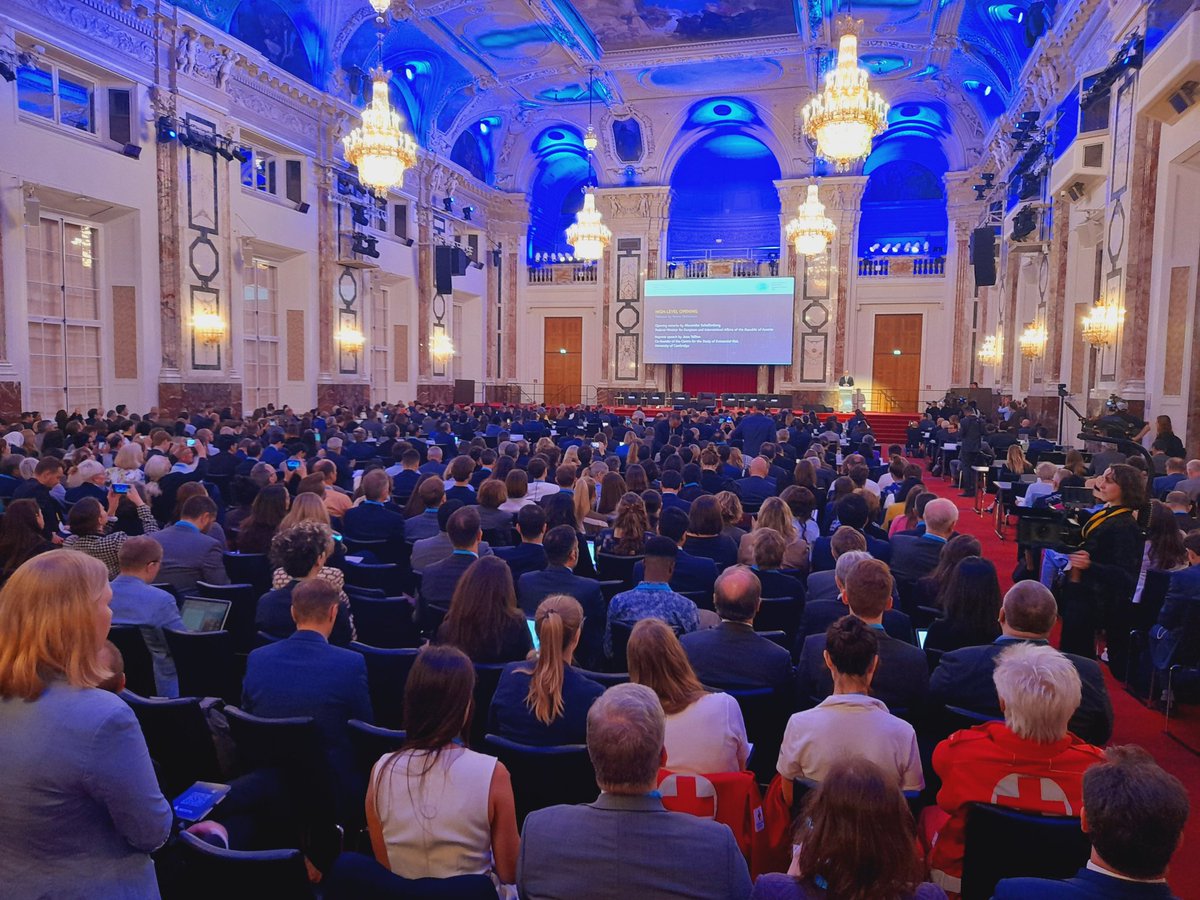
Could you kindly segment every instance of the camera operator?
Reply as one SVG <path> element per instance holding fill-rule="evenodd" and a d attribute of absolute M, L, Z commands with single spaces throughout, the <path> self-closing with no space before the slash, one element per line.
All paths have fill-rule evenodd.
<path fill-rule="evenodd" d="M 1095 659 L 1096 631 L 1116 619 L 1120 609 L 1131 602 L 1140 571 L 1145 537 L 1137 518 L 1147 503 L 1146 476 L 1131 465 L 1118 464 L 1108 467 L 1096 481 L 1093 491 L 1105 503 L 1082 525 L 1082 546 L 1069 554 L 1068 579 L 1063 589 L 1061 651 Z M 1114 650 L 1124 653 L 1121 636 L 1116 634 Z M 1119 671 L 1110 654 L 1110 666 Z"/>

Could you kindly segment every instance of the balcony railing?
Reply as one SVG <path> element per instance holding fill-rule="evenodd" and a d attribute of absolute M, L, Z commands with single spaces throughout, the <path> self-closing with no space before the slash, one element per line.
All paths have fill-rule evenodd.
<path fill-rule="evenodd" d="M 858 261 L 858 277 L 945 277 L 945 257 L 912 257 L 898 256 L 894 257 L 862 258 Z"/>
<path fill-rule="evenodd" d="M 685 260 L 668 263 L 666 274 L 669 279 L 706 278 L 745 278 L 775 276 L 779 274 L 779 264 L 777 260 L 765 260 L 759 261 L 744 259 L 707 259 L 703 260 Z"/>
<path fill-rule="evenodd" d="M 551 285 L 596 284 L 598 280 L 598 268 L 595 264 L 573 263 L 563 263 L 547 264 L 543 263 L 527 266 L 527 284 L 532 285 Z"/>

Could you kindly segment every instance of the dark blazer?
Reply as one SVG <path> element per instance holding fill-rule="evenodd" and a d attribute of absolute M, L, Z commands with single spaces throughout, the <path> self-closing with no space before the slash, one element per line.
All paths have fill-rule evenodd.
<path fill-rule="evenodd" d="M 440 531 L 436 509 L 428 510 L 428 509 L 419 514 L 404 520 L 403 531 L 404 540 L 413 543 L 419 540 L 436 536 Z"/>
<path fill-rule="evenodd" d="M 810 572 L 815 572 L 834 569 L 836 564 L 830 545 L 831 536 L 821 536 L 813 543 L 810 558 Z M 892 547 L 888 541 L 878 539 L 865 534 L 867 549 L 871 556 L 882 561 L 890 563 L 892 558 Z"/>
<path fill-rule="evenodd" d="M 1060 608 L 1063 623 L 1059 649 L 1090 657 L 1094 655 L 1096 629 L 1106 624 L 1108 616 L 1120 611 L 1131 601 L 1141 569 L 1145 537 L 1133 514 L 1120 514 L 1103 521 L 1088 534 L 1081 548 L 1090 554 L 1091 564 L 1082 574 L 1081 582 L 1065 582 Z M 1117 642 L 1110 650 L 1110 661 L 1117 671 L 1123 671 L 1123 650 Z M 1115 657 L 1120 651 L 1121 659 Z"/>
<path fill-rule="evenodd" d="M 684 545 L 688 553 L 697 557 L 703 557 L 713 560 L 720 570 L 736 564 L 738 552 L 738 544 L 731 538 L 722 534 L 703 537 L 686 537 Z"/>
<path fill-rule="evenodd" d="M 710 559 L 679 550 L 676 559 L 674 572 L 669 584 L 673 591 L 682 592 L 713 591 L 717 574 L 716 564 Z M 644 579 L 644 563 L 640 560 L 634 565 L 633 576 L 635 584 Z"/>
<path fill-rule="evenodd" d="M 477 493 L 467 485 L 458 485 L 456 484 L 445 492 L 445 501 L 458 500 L 465 505 L 476 505 L 478 502 Z"/>
<path fill-rule="evenodd" d="M 943 655 L 930 680 L 930 698 L 934 702 L 963 708 L 1000 717 L 1001 713 L 993 679 L 996 658 L 1007 646 L 1021 639 L 1002 636 L 990 644 L 959 649 Z M 1098 746 L 1104 746 L 1112 735 L 1113 711 L 1099 663 L 1068 653 L 1068 657 L 1079 672 L 1082 684 L 1081 704 L 1069 723 L 1069 730 L 1081 739 Z M 1032 643 L 1047 644 L 1043 639 Z"/>
<path fill-rule="evenodd" d="M 775 598 L 790 597 L 800 602 L 806 601 L 807 591 L 805 585 L 800 579 L 777 570 L 761 570 L 754 568 L 755 573 L 759 579 L 762 591 L 760 595 L 764 598 Z"/>
<path fill-rule="evenodd" d="M 772 480 L 758 476 L 748 476 L 737 480 L 732 485 L 733 491 L 743 503 L 756 506 L 760 505 L 767 499 L 776 495 L 776 485 Z"/>
<path fill-rule="evenodd" d="M 959 431 L 958 437 L 960 456 L 965 459 L 965 454 L 979 452 L 982 446 L 983 430 L 982 420 L 977 415 L 971 415 L 960 418 Z"/>
<path fill-rule="evenodd" d="M 158 580 L 172 585 L 179 597 L 192 591 L 198 581 L 216 584 L 229 584 L 230 580 L 224 566 L 222 545 L 216 538 L 200 532 L 189 524 L 181 522 L 149 535 L 163 546 L 163 555 Z"/>
<path fill-rule="evenodd" d="M 403 540 L 406 535 L 406 521 L 401 512 L 384 504 L 365 502 L 346 510 L 343 518 L 343 532 L 346 537 L 361 540 Z M 436 528 L 436 517 L 432 517 L 434 522 Z"/>
<path fill-rule="evenodd" d="M 549 746 L 586 743 L 586 723 L 588 711 L 605 689 L 602 685 L 586 677 L 572 666 L 565 666 L 562 690 L 563 714 L 548 724 L 544 724 L 538 720 L 526 703 L 534 663 L 530 661 L 517 661 L 506 666 L 499 680 L 488 714 L 488 732 L 526 745 Z"/>
<path fill-rule="evenodd" d="M 947 542 L 928 536 L 914 537 L 910 536 L 898 535 L 891 540 L 891 554 L 890 567 L 895 577 L 911 581 L 915 581 L 935 570 L 938 563 L 941 551 Z"/>
<path fill-rule="evenodd" d="M 837 600 L 840 593 L 837 587 L 834 569 L 827 569 L 822 571 L 809 573 L 806 584 L 807 594 L 809 602 L 821 600 Z"/>
<path fill-rule="evenodd" d="M 1073 877 L 1063 881 L 1035 878 L 1015 878 L 1002 880 L 997 884 L 992 900 L 1178 900 L 1165 882 L 1159 884 L 1131 882 L 1090 870 L 1084 867 Z"/>
<path fill-rule="evenodd" d="M 1189 618 L 1200 614 L 1200 565 L 1193 565 L 1188 568 L 1171 574 L 1169 587 L 1158 617 L 1157 624 L 1151 631 L 1152 655 L 1157 667 L 1165 669 L 1173 660 L 1175 651 L 1185 635 Z"/>
<path fill-rule="evenodd" d="M 805 606 L 797 636 L 796 653 L 798 657 L 806 638 L 813 635 L 824 634 L 828 627 L 842 617 L 849 614 L 849 607 L 839 598 L 834 600 L 809 600 Z M 900 610 L 894 608 L 885 611 L 883 618 L 884 630 L 894 638 L 914 646 L 917 644 L 915 632 L 910 617 Z"/>
<path fill-rule="evenodd" d="M 86 482 L 66 491 L 64 497 L 66 503 L 73 504 L 85 498 L 91 497 L 99 501 L 103 506 L 107 506 L 108 490 L 90 482 Z"/>
<path fill-rule="evenodd" d="M 426 568 L 421 575 L 420 600 L 422 605 L 431 604 L 443 609 L 448 608 L 458 582 L 467 569 L 477 560 L 473 554 L 452 553 L 448 558 Z"/>
<path fill-rule="evenodd" d="M 791 682 L 793 675 L 790 655 L 786 649 L 757 633 L 748 625 L 723 621 L 717 627 L 703 629 L 683 635 L 680 640 L 700 681 L 707 686 L 722 688 L 784 688 Z"/>
<path fill-rule="evenodd" d="M 718 471 L 712 470 L 703 470 L 701 476 L 700 485 L 703 490 L 709 493 L 714 494 L 729 489 L 730 481 Z"/>
<path fill-rule="evenodd" d="M 394 495 L 399 498 L 406 498 L 410 496 L 415 487 L 420 475 L 419 470 L 407 470 L 403 469 L 393 477 L 393 486 L 392 490 Z"/>
<path fill-rule="evenodd" d="M 43 515 L 44 525 L 43 532 L 46 538 L 50 538 L 56 533 L 62 514 L 62 507 L 51 494 L 49 489 L 34 479 L 30 478 L 19 483 L 12 494 L 12 499 L 32 499 L 37 503 Z"/>
<path fill-rule="evenodd" d="M 691 503 L 683 499 L 677 494 L 662 492 L 662 509 L 679 509 L 686 513 L 690 513 Z"/>
<path fill-rule="evenodd" d="M 514 546 L 508 547 L 495 547 L 492 552 L 507 563 L 511 571 L 514 583 L 525 573 L 546 568 L 547 562 L 546 555 L 542 545 L 533 543 L 523 542 Z"/>
<path fill-rule="evenodd" d="M 270 591 L 262 595 L 257 602 L 255 621 L 257 629 L 273 636 L 287 638 L 296 632 L 296 626 L 291 614 L 291 606 L 292 592 L 295 581 L 284 587 Z M 352 629 L 348 609 L 339 603 L 337 617 L 328 643 L 342 647 L 348 646 L 352 639 Z"/>
<path fill-rule="evenodd" d="M 919 648 L 893 637 L 885 631 L 877 631 L 879 664 L 871 686 L 871 695 L 885 703 L 891 710 L 902 709 L 914 715 L 924 707 L 929 687 L 929 671 L 925 654 Z M 824 662 L 825 636 L 824 632 L 811 635 L 804 641 L 796 669 L 797 706 L 802 709 L 809 708 L 832 693 L 832 679 Z"/>
<path fill-rule="evenodd" d="M 762 443 L 773 443 L 776 438 L 776 425 L 772 418 L 764 414 L 754 413 L 744 417 L 731 434 L 731 440 L 741 439 L 743 443 L 743 456 L 748 460 L 758 455 Z"/>
<path fill-rule="evenodd" d="M 598 582 L 593 579 L 578 576 L 562 566 L 547 565 L 544 570 L 527 572 L 519 577 L 517 584 L 518 602 L 527 617 L 533 617 L 539 604 L 547 597 L 556 594 L 563 594 L 574 597 L 582 606 L 585 619 L 581 638 L 575 654 L 577 662 L 584 668 L 593 669 L 600 665 L 603 659 L 602 641 L 607 619 L 607 603 Z"/>

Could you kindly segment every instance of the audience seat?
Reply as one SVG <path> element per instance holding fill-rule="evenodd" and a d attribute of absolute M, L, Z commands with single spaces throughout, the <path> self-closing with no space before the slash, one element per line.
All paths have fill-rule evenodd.
<path fill-rule="evenodd" d="M 599 581 L 602 594 L 607 604 L 618 594 L 626 589 L 625 583 L 619 580 Z"/>
<path fill-rule="evenodd" d="M 394 563 L 355 563 L 348 560 L 342 565 L 346 584 L 351 586 L 381 590 L 386 594 L 391 594 L 399 587 L 401 572 L 400 567 Z"/>
<path fill-rule="evenodd" d="M 224 900 L 247 900 L 264 897 L 284 897 L 295 900 L 317 896 L 309 882 L 303 854 L 297 849 L 242 851 L 223 849 L 212 845 L 182 830 L 178 836 L 184 875 L 181 881 L 188 898 L 205 898 L 220 897 Z"/>
<path fill-rule="evenodd" d="M 363 777 L 365 782 L 375 764 L 382 756 L 400 749 L 406 738 L 406 732 L 373 725 L 353 718 L 347 724 L 350 742 L 353 750 L 355 768 Z"/>
<path fill-rule="evenodd" d="M 152 657 L 144 642 L 141 627 L 134 625 L 111 625 L 107 638 L 116 646 L 124 660 L 126 684 L 130 690 L 145 697 L 157 696 Z"/>
<path fill-rule="evenodd" d="M 240 697 L 244 665 L 238 666 L 231 632 L 223 630 L 212 632 L 191 632 L 165 628 L 163 632 L 177 671 L 180 694 L 185 697 L 218 697 L 230 703 L 237 703 Z"/>
<path fill-rule="evenodd" d="M 324 750 L 313 717 L 297 717 L 270 719 L 251 715 L 233 705 L 225 706 L 225 713 L 236 748 L 236 765 L 238 773 L 242 774 L 263 768 L 279 768 L 292 771 L 324 771 Z"/>
<path fill-rule="evenodd" d="M 602 685 L 606 688 L 629 682 L 630 678 L 628 672 L 599 672 L 576 667 L 577 671 L 582 675 Z"/>
<path fill-rule="evenodd" d="M 971 803 L 968 807 L 965 828 L 962 885 L 962 900 L 987 900 L 992 897 L 997 881 L 1013 877 L 1034 877 L 1061 879 L 1073 876 L 1089 859 L 1091 848 L 1087 835 L 1082 832 L 1079 818 L 1033 814 L 991 804 Z"/>
<path fill-rule="evenodd" d="M 408 597 L 381 597 L 364 595 L 351 587 L 347 591 L 358 639 L 368 645 L 381 648 L 410 648 L 420 646 L 420 633 L 414 621 L 414 605 Z"/>
<path fill-rule="evenodd" d="M 709 590 L 697 591 L 679 592 L 681 596 L 683 596 L 693 601 L 699 609 L 714 611 L 713 592 Z"/>
<path fill-rule="evenodd" d="M 246 554 L 228 551 L 223 553 L 223 558 L 225 570 L 233 584 L 249 584 L 253 587 L 256 598 L 271 590 L 272 568 L 266 554 Z"/>
<path fill-rule="evenodd" d="M 774 776 L 784 732 L 793 707 L 791 700 L 792 692 L 790 685 L 786 688 L 721 688 L 737 701 L 742 713 L 748 739 L 754 745 L 748 766 L 762 784 L 769 783 Z"/>
<path fill-rule="evenodd" d="M 406 879 L 391 872 L 369 856 L 348 852 L 340 855 L 321 885 L 324 900 L 497 900 L 497 891 L 491 879 L 484 875 L 466 875 L 440 879 Z"/>
<path fill-rule="evenodd" d="M 191 595 L 207 598 L 228 600 L 231 604 L 225 625 L 227 631 L 231 634 L 236 652 L 246 652 L 252 648 L 252 636 L 256 628 L 256 619 L 258 599 L 271 588 L 260 592 L 253 582 L 234 583 L 227 585 L 216 585 L 198 581 Z"/>
<path fill-rule="evenodd" d="M 501 675 L 506 664 L 488 664 L 474 663 L 476 677 L 470 728 L 469 743 L 473 749 L 481 750 L 487 728 L 488 712 Z"/>
<path fill-rule="evenodd" d="M 120 695 L 131 708 L 138 720 L 163 793 L 168 797 L 175 797 L 196 781 L 222 781 L 222 775 L 215 745 L 199 700 L 193 697 L 175 699 L 147 698 L 127 690 Z"/>
<path fill-rule="evenodd" d="M 357 539 L 343 536 L 342 545 L 347 557 L 354 556 L 363 557 L 367 560 L 373 559 L 382 561 L 387 552 L 388 541 L 384 539 L 371 540 L 363 539 Z"/>
<path fill-rule="evenodd" d="M 585 744 L 542 747 L 524 745 L 490 733 L 484 739 L 483 751 L 496 756 L 510 772 L 517 809 L 517 823 L 520 828 L 528 812 L 559 804 L 576 804 L 594 801 L 599 793 L 587 748 Z"/>
<path fill-rule="evenodd" d="M 786 647 L 790 650 L 794 643 L 804 609 L 804 601 L 798 601 L 791 597 L 781 597 L 777 598 L 763 598 L 759 611 L 755 617 L 754 630 L 762 632 L 780 630 L 787 636 Z"/>
<path fill-rule="evenodd" d="M 633 572 L 637 563 L 643 560 L 644 556 L 625 556 L 601 552 L 597 552 L 595 558 L 598 577 L 601 581 L 618 581 L 627 586 L 633 586 Z"/>
<path fill-rule="evenodd" d="M 362 654 L 366 664 L 369 690 L 375 722 L 387 728 L 400 728 L 403 724 L 403 701 L 406 683 L 418 653 L 417 648 L 384 648 L 357 641 L 350 643 L 350 648 Z"/>
<path fill-rule="evenodd" d="M 610 622 L 612 650 L 609 666 L 613 672 L 628 672 L 627 655 L 627 647 L 631 634 L 633 626 L 622 622 Z"/>

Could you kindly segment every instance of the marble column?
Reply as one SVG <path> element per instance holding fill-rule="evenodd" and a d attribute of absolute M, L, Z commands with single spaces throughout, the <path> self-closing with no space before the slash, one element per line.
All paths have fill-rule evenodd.
<path fill-rule="evenodd" d="M 493 379 L 497 387 L 493 393 L 507 397 L 506 385 L 516 380 L 519 339 L 519 280 L 524 264 L 524 249 L 529 219 L 527 198 L 522 194 L 507 194 L 490 200 L 487 211 L 487 238 L 489 247 L 500 244 L 501 266 L 499 273 L 494 269 L 490 252 L 485 261 L 488 267 L 488 310 L 489 338 L 495 334 L 500 353 L 498 362 L 492 354 L 489 358 L 489 378 Z M 498 309 L 495 302 L 499 287 L 501 301 Z"/>
<path fill-rule="evenodd" d="M 970 257 L 970 237 L 980 218 L 982 203 L 976 200 L 972 185 L 976 180 L 972 172 L 947 172 L 944 179 L 947 198 L 948 240 L 946 267 L 946 283 L 952 286 L 953 331 L 954 343 L 952 350 L 951 380 L 953 385 L 967 385 L 973 372 L 972 355 L 977 348 L 976 336 L 982 333 L 982 320 L 977 320 L 974 275 Z"/>
<path fill-rule="evenodd" d="M 828 213 L 838 227 L 836 242 L 836 256 L 832 261 L 834 278 L 829 280 L 837 285 L 834 297 L 836 308 L 833 368 L 830 378 L 831 384 L 846 367 L 848 341 L 852 338 L 849 326 L 850 313 L 854 300 L 854 288 L 857 276 L 857 255 L 862 197 L 868 180 L 866 176 L 842 176 L 823 179 L 823 184 L 832 187 Z"/>
<path fill-rule="evenodd" d="M 22 410 L 21 384 L 8 356 L 7 304 L 10 299 L 15 299 L 17 292 L 6 291 L 4 259 L 5 236 L 11 222 L 23 215 L 23 194 L 19 184 L 6 185 L 8 178 L 0 179 L 0 374 L 0 415 L 11 420 L 17 418 Z"/>
<path fill-rule="evenodd" d="M 1146 397 L 1146 363 L 1149 335 L 1152 257 L 1154 253 L 1155 223 L 1161 123 L 1139 115 L 1135 122 L 1128 196 L 1127 254 L 1125 264 L 1125 318 L 1117 370 L 1118 393 L 1131 400 Z"/>

